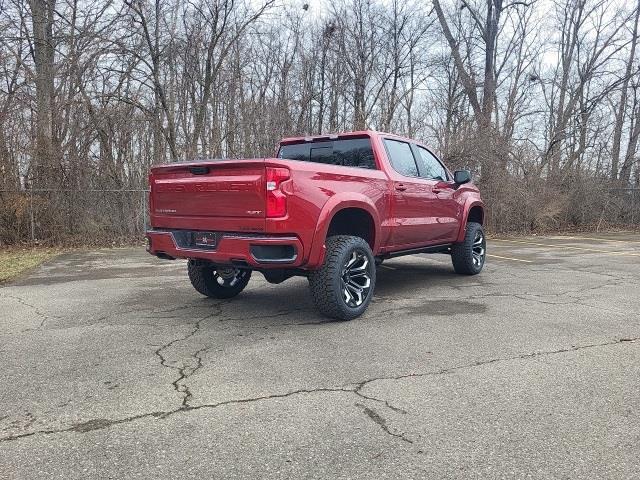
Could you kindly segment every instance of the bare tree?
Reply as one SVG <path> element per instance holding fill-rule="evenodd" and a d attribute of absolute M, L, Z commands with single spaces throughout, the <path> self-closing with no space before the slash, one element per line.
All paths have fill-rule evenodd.
<path fill-rule="evenodd" d="M 630 83 L 634 73 L 633 68 L 636 61 L 636 50 L 638 39 L 638 24 L 640 16 L 640 1 L 638 1 L 635 7 L 635 11 L 629 50 L 629 54 L 626 65 L 622 82 L 619 105 L 616 112 L 613 141 L 612 143 L 611 176 L 613 180 L 617 179 L 620 158 L 622 134 L 624 126 L 625 114 L 627 110 L 628 91 Z M 626 167 L 624 171 L 630 170 Z"/>
<path fill-rule="evenodd" d="M 55 163 L 54 132 L 54 111 L 55 91 L 54 82 L 55 40 L 53 34 L 54 15 L 56 0 L 30 0 L 32 31 L 32 50 L 35 74 L 34 82 L 36 91 L 36 127 L 35 132 L 36 142 L 34 155 L 35 163 L 34 169 L 37 173 L 35 177 L 40 185 L 46 186 L 55 185 L 58 175 Z"/>
<path fill-rule="evenodd" d="M 437 148 L 451 167 L 472 167 L 491 211 L 487 221 L 494 230 L 543 228 L 589 223 L 613 194 L 606 189 L 639 184 L 640 74 L 638 63 L 639 1 L 622 3 L 615 0 L 555 0 L 551 3 L 532 0 L 433 0 L 427 7 L 418 1 L 336 0 L 327 8 L 284 0 L 191 0 L 182 3 L 175 0 L 0 0 L 0 168 L 3 190 L 0 205 L 0 242 L 15 242 L 30 236 L 58 241 L 81 237 L 108 238 L 140 234 L 143 202 L 140 192 L 125 192 L 144 188 L 151 164 L 199 157 L 270 156 L 279 137 L 371 128 L 389 130 L 421 139 Z M 626 222 L 624 210 L 615 218 Z"/>

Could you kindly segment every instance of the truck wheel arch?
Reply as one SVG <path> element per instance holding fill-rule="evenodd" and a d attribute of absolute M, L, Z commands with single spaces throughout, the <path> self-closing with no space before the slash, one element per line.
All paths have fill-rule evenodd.
<path fill-rule="evenodd" d="M 485 215 L 485 208 L 484 203 L 480 201 L 471 200 L 464 206 L 464 213 L 457 238 L 455 242 L 459 242 L 464 239 L 466 228 L 467 223 L 471 221 L 472 222 L 479 223 L 480 225 L 484 225 Z"/>
<path fill-rule="evenodd" d="M 318 218 L 317 228 L 314 234 L 310 251 L 307 263 L 309 267 L 313 268 L 321 265 L 324 259 L 325 249 L 325 242 L 329 233 L 329 229 L 334 219 L 343 212 L 360 212 L 367 215 L 370 220 L 371 233 L 370 238 L 365 238 L 368 242 L 374 255 L 378 251 L 381 237 L 380 232 L 380 220 L 379 215 L 375 206 L 366 196 L 360 195 L 354 198 L 353 193 L 347 198 L 335 195 L 328 200 L 323 207 Z M 337 234 L 345 234 L 345 231 L 338 231 Z"/>
<path fill-rule="evenodd" d="M 484 225 L 484 210 L 482 204 L 476 203 L 468 209 L 465 223 L 472 222 L 479 223 L 477 224 Z"/>

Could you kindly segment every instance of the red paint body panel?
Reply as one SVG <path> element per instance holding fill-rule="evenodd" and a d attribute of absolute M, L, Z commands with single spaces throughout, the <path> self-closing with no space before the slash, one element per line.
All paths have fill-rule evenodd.
<path fill-rule="evenodd" d="M 453 243 L 462 240 L 468 212 L 474 205 L 484 209 L 478 190 L 472 183 L 458 186 L 450 182 L 403 176 L 394 170 L 387 155 L 383 139 L 396 139 L 419 145 L 415 141 L 389 134 L 366 131 L 327 136 L 312 137 L 313 140 L 358 137 L 370 137 L 377 170 L 277 158 L 180 163 L 151 168 L 150 216 L 152 229 L 147 234 L 150 240 L 150 253 L 180 258 L 201 258 L 225 265 L 240 260 L 255 268 L 300 268 L 312 270 L 321 267 L 324 258 L 326 237 L 331 221 L 337 212 L 346 208 L 360 208 L 371 216 L 374 226 L 373 255 L 382 255 L 414 248 Z M 269 219 L 266 215 L 267 184 L 265 173 L 267 167 L 288 168 L 291 177 L 276 188 L 286 196 L 286 216 Z M 179 247 L 170 232 L 164 230 L 232 232 L 232 236 L 223 236 L 214 251 Z M 251 245 L 291 245 L 296 251 L 296 259 L 286 263 L 259 263 L 251 254 Z M 297 137 L 282 140 L 281 145 L 304 142 L 309 139 Z"/>
<path fill-rule="evenodd" d="M 151 185 L 154 209 L 151 213 L 153 225 L 153 216 L 163 216 L 233 218 L 264 218 L 265 190 L 265 168 L 264 161 L 245 161 L 241 163 L 234 161 L 209 162 L 205 164 L 175 164 L 153 168 Z M 206 173 L 192 174 L 190 169 L 205 169 Z M 264 220 L 259 224 L 264 225 Z"/>

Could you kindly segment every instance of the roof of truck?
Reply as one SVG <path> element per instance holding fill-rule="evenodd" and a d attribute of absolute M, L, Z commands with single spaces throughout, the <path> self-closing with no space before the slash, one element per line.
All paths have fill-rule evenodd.
<path fill-rule="evenodd" d="M 372 130 L 363 130 L 359 131 L 355 131 L 334 133 L 294 137 L 288 137 L 281 140 L 280 144 L 297 143 L 305 141 L 312 141 L 320 139 L 332 139 L 348 137 L 357 137 L 379 135 L 396 137 L 410 141 L 415 142 L 414 140 L 394 134 Z"/>

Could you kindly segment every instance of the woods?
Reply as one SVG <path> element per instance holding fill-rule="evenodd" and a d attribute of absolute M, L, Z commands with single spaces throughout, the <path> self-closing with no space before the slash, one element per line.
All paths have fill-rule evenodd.
<path fill-rule="evenodd" d="M 0 0 L 0 243 L 8 244 L 37 239 L 44 242 L 105 241 L 141 235 L 147 172 L 151 164 L 199 158 L 271 156 L 280 137 L 370 128 L 419 138 L 435 148 L 451 168 L 470 167 L 489 207 L 488 226 L 492 231 L 525 231 L 597 224 L 630 224 L 640 217 L 640 165 L 637 158 L 640 129 L 640 60 L 637 46 L 640 0 L 445 0 L 401 1 L 345 0 L 310 4 L 284 0 L 154 0 Z"/>

